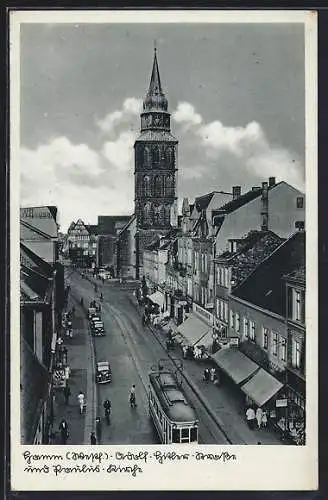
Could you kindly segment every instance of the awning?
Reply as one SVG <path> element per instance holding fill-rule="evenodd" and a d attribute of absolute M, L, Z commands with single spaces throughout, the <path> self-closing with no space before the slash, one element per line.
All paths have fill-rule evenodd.
<path fill-rule="evenodd" d="M 187 342 L 192 346 L 203 338 L 210 329 L 212 332 L 212 327 L 210 326 L 195 315 L 191 313 L 187 319 L 177 328 L 177 332 L 182 335 Z"/>
<path fill-rule="evenodd" d="M 165 298 L 163 294 L 161 292 L 157 291 L 155 292 L 149 296 L 148 295 L 148 299 L 152 301 L 154 303 L 160 306 L 160 307 L 164 307 L 163 306 L 165 302 Z"/>
<path fill-rule="evenodd" d="M 258 365 L 245 356 L 243 353 L 236 348 L 232 347 L 224 348 L 215 353 L 212 358 L 215 362 L 225 373 L 229 375 L 236 384 L 239 384 L 244 381 L 258 370 Z"/>
<path fill-rule="evenodd" d="M 206 348 L 204 349 L 208 349 L 212 346 L 213 342 L 213 333 L 212 328 L 195 344 L 198 346 L 202 345 Z"/>
<path fill-rule="evenodd" d="M 255 402 L 258 406 L 262 406 L 274 396 L 283 386 L 283 384 L 275 378 L 272 375 L 261 368 L 251 379 L 242 386 L 241 385 L 241 390 Z"/>

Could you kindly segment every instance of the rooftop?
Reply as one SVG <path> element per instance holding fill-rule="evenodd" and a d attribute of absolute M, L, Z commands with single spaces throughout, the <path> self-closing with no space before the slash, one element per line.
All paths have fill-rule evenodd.
<path fill-rule="evenodd" d="M 222 191 L 214 191 L 195 198 L 194 206 L 198 212 L 199 212 L 207 208 L 213 198 L 215 194 L 222 194 L 227 195 L 232 194 Z"/>
<path fill-rule="evenodd" d="M 266 257 L 240 285 L 233 290 L 232 296 L 235 296 L 250 303 L 283 316 L 285 315 L 285 311 L 284 306 L 285 302 L 284 297 L 284 279 L 285 275 L 292 273 L 301 267 L 305 267 L 305 232 L 296 232 Z"/>
<path fill-rule="evenodd" d="M 98 231 L 98 234 L 102 235 L 109 234 L 115 235 L 118 229 L 120 229 L 130 220 L 131 216 L 129 215 L 99 215 L 98 218 L 98 223 L 97 227 Z"/>

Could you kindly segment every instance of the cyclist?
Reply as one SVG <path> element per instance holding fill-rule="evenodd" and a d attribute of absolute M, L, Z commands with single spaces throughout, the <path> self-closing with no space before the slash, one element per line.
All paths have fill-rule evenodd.
<path fill-rule="evenodd" d="M 111 402 L 108 398 L 106 401 L 105 399 L 103 406 L 104 406 L 105 416 L 107 424 L 108 425 L 110 425 L 110 421 L 111 407 Z"/>

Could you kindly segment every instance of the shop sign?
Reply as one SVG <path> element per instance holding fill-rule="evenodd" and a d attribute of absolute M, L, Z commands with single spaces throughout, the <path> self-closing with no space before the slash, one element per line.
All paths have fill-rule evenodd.
<path fill-rule="evenodd" d="M 65 387 L 66 384 L 65 371 L 64 369 L 56 369 L 53 374 L 53 386 L 54 388 L 58 388 Z"/>
<path fill-rule="evenodd" d="M 287 399 L 277 399 L 276 402 L 276 407 L 287 407 Z"/>

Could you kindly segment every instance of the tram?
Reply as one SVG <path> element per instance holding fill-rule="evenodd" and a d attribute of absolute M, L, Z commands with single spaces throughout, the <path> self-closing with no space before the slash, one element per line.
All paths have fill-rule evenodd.
<path fill-rule="evenodd" d="M 188 401 L 174 373 L 169 370 L 152 371 L 149 375 L 149 392 L 148 396 L 149 408 L 149 413 L 153 421 L 162 444 L 167 444 L 198 443 L 198 421 L 194 410 Z"/>

